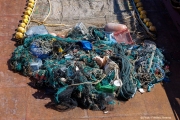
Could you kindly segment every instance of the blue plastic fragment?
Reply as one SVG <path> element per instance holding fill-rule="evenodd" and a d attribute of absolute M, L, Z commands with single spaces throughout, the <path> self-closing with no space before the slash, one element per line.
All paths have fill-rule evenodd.
<path fill-rule="evenodd" d="M 106 33 L 106 37 L 109 39 L 107 41 L 103 41 L 103 43 L 105 43 L 107 45 L 112 45 L 116 43 L 117 43 L 117 42 L 113 36 L 113 34 L 111 33 Z"/>
<path fill-rule="evenodd" d="M 137 45 L 134 45 L 129 48 L 127 49 L 131 50 L 134 50 L 139 48 L 141 46 Z"/>
<path fill-rule="evenodd" d="M 92 44 L 88 41 L 83 40 L 79 42 L 81 43 L 83 49 L 86 50 L 92 50 Z"/>
<path fill-rule="evenodd" d="M 31 53 L 35 56 L 41 59 L 45 59 L 49 57 L 49 55 L 48 54 L 44 54 L 43 50 L 41 50 L 43 49 L 33 44 L 31 44 L 30 49 Z"/>

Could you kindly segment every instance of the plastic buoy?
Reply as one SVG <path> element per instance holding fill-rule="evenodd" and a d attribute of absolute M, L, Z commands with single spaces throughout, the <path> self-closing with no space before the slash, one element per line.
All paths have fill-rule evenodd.
<path fill-rule="evenodd" d="M 136 3 L 140 2 L 140 0 L 134 0 L 135 4 Z"/>
<path fill-rule="evenodd" d="M 26 24 L 27 24 L 29 20 L 27 19 L 23 19 L 22 22 Z"/>
<path fill-rule="evenodd" d="M 25 32 L 25 29 L 22 27 L 18 27 L 17 31 L 23 33 Z"/>
<path fill-rule="evenodd" d="M 139 7 L 138 10 L 140 13 L 143 9 L 143 7 Z"/>
<path fill-rule="evenodd" d="M 21 39 L 25 37 L 24 36 L 23 33 L 19 32 L 18 31 L 15 35 L 16 40 L 17 39 Z"/>
<path fill-rule="evenodd" d="M 152 26 L 152 23 L 150 22 L 146 22 L 146 26 L 148 27 Z"/>
<path fill-rule="evenodd" d="M 144 10 L 140 11 L 140 14 L 144 14 L 148 13 Z"/>
<path fill-rule="evenodd" d="M 24 14 L 23 19 L 29 19 L 29 15 L 25 15 Z"/>
<path fill-rule="evenodd" d="M 141 1 L 140 3 L 139 1 L 136 5 L 136 7 L 141 7 L 142 5 Z"/>
<path fill-rule="evenodd" d="M 28 7 L 29 7 L 33 8 L 34 4 L 32 3 L 28 3 Z"/>
<path fill-rule="evenodd" d="M 34 4 L 36 2 L 33 0 L 29 0 L 29 4 L 30 3 Z"/>
<path fill-rule="evenodd" d="M 145 14 L 141 14 L 140 17 L 142 19 L 146 18 L 146 15 Z"/>
<path fill-rule="evenodd" d="M 26 26 L 26 24 L 25 23 L 21 23 L 20 22 L 19 27 L 21 27 L 25 28 Z"/>
<path fill-rule="evenodd" d="M 156 27 L 155 26 L 151 26 L 150 25 L 149 30 L 155 32 L 156 31 Z"/>
<path fill-rule="evenodd" d="M 32 13 L 32 8 L 31 7 L 27 7 L 26 10 L 30 10 Z"/>
<path fill-rule="evenodd" d="M 148 18 L 144 18 L 143 22 L 145 23 L 150 21 L 150 19 Z"/>
<path fill-rule="evenodd" d="M 31 13 L 31 10 L 26 10 L 25 13 L 25 15 L 29 15 L 30 17 Z"/>

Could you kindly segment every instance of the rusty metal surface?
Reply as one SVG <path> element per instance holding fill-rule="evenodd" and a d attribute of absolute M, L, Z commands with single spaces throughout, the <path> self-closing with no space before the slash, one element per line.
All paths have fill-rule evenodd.
<path fill-rule="evenodd" d="M 160 47 L 164 47 L 167 51 L 167 57 L 172 63 L 170 68 L 173 73 L 171 77 L 171 82 L 167 83 L 159 84 L 155 85 L 151 92 L 143 94 L 137 93 L 135 97 L 126 102 L 117 102 L 113 111 L 112 111 L 107 114 L 103 114 L 100 110 L 99 112 L 87 110 L 76 108 L 70 111 L 64 112 L 58 112 L 54 110 L 49 109 L 45 106 L 50 100 L 50 98 L 41 99 L 44 94 L 29 86 L 29 78 L 23 76 L 17 73 L 13 73 L 8 66 L 8 61 L 15 47 L 15 43 L 12 39 L 12 35 L 14 34 L 23 13 L 26 2 L 25 0 L 16 0 L 12 2 L 12 0 L 0 0 L 0 49 L 0 91 L 0 120 L 25 120 L 23 119 L 32 120 L 52 120 L 50 119 L 57 120 L 55 119 L 62 120 L 103 120 L 123 120 L 154 119 L 170 119 L 172 120 L 177 119 L 180 114 L 178 108 L 180 111 L 180 98 L 179 94 L 180 88 L 180 83 L 178 78 L 180 77 L 180 65 L 177 55 L 172 56 L 177 59 L 176 60 L 170 58 L 168 53 L 174 52 L 179 50 L 180 41 L 178 40 L 179 36 L 161 0 L 144 0 L 144 2 L 148 2 L 149 5 L 144 5 L 148 12 L 150 19 L 154 22 L 157 27 L 158 31 L 158 37 L 157 42 Z"/>

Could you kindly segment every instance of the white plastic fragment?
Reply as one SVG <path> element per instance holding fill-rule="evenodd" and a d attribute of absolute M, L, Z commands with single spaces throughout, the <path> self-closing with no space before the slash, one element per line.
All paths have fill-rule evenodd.
<path fill-rule="evenodd" d="M 121 86 L 121 82 L 119 80 L 115 80 L 114 83 L 114 85 L 118 87 Z"/>
<path fill-rule="evenodd" d="M 106 114 L 110 111 L 104 111 L 104 114 Z"/>
<path fill-rule="evenodd" d="M 79 71 L 79 69 L 76 65 L 76 71 Z"/>
<path fill-rule="evenodd" d="M 140 88 L 138 89 L 140 93 L 144 93 L 145 92 L 143 88 Z"/>
<path fill-rule="evenodd" d="M 72 55 L 68 54 L 67 54 L 63 56 L 67 59 L 72 59 L 74 57 Z"/>
<path fill-rule="evenodd" d="M 59 79 L 63 82 L 66 82 L 66 79 L 65 78 L 61 78 Z"/>

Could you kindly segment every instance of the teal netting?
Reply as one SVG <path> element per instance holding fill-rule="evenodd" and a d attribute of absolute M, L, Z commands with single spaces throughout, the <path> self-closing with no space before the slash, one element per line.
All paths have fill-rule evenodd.
<path fill-rule="evenodd" d="M 107 38 L 103 29 L 89 27 L 89 33 L 84 35 L 77 31 L 72 31 L 67 38 L 61 38 L 50 35 L 38 35 L 27 38 L 24 40 L 24 44 L 17 47 L 14 51 L 10 60 L 11 65 L 13 70 L 23 73 L 25 76 L 29 76 L 34 78 L 33 82 L 36 87 L 40 88 L 42 86 L 53 91 L 54 97 L 54 102 L 58 110 L 62 110 L 76 107 L 77 106 L 93 110 L 103 110 L 107 109 L 109 105 L 115 104 L 114 100 L 115 96 L 119 99 L 123 98 L 123 99 L 127 100 L 133 97 L 139 88 L 145 88 L 148 92 L 154 84 L 163 80 L 165 76 L 165 73 L 163 69 L 164 63 L 164 57 L 160 50 L 156 47 L 154 43 L 149 41 L 144 41 L 144 44 L 140 45 L 129 45 L 113 43 Z M 117 64 L 119 71 L 112 69 L 107 73 L 104 72 L 106 68 L 102 68 L 94 59 L 97 55 L 101 57 L 109 56 L 109 60 L 113 61 Z M 118 77 L 122 84 L 118 86 L 113 83 Z"/>

